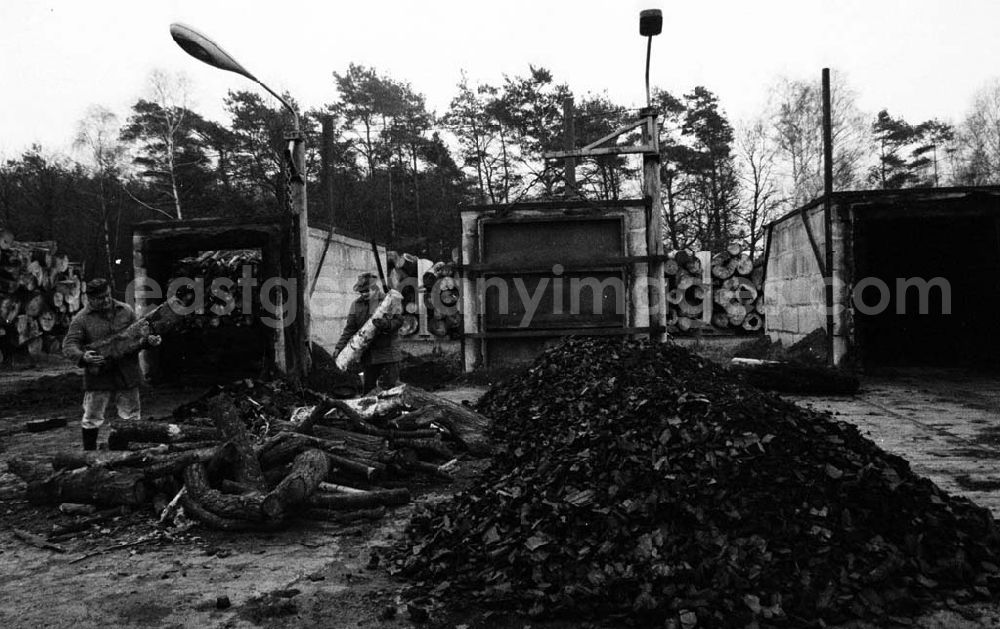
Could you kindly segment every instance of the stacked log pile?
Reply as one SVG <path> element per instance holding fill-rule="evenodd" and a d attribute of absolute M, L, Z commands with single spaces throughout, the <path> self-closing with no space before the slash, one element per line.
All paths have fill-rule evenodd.
<path fill-rule="evenodd" d="M 419 308 L 418 301 L 422 300 L 427 313 L 428 331 L 436 337 L 455 337 L 463 332 L 463 322 L 461 314 L 457 311 L 460 299 L 460 285 L 453 263 L 439 261 L 429 265 L 429 269 L 418 276 L 419 262 L 416 256 L 410 254 L 391 251 L 387 254 L 390 271 L 389 280 L 390 287 L 400 291 L 403 295 L 404 321 L 398 335 L 405 337 L 415 334 L 419 331 Z"/>
<path fill-rule="evenodd" d="M 247 270 L 249 275 L 256 278 L 261 260 L 260 250 L 222 250 L 208 251 L 176 261 L 172 269 L 170 284 L 182 278 L 203 282 L 205 297 L 204 306 L 185 319 L 179 331 L 224 327 L 247 327 L 253 324 L 258 301 L 255 295 L 245 295 L 245 291 L 251 291 L 255 288 L 249 285 L 245 286 L 238 282 Z M 178 297 L 189 302 L 194 297 L 193 287 L 182 287 L 178 292 Z M 224 284 L 217 281 L 229 280 Z M 250 309 L 245 309 L 249 303 Z"/>
<path fill-rule="evenodd" d="M 364 399 L 340 400 L 309 390 L 296 390 L 287 384 L 243 381 L 217 389 L 175 411 L 174 421 L 117 421 L 108 439 L 113 453 L 62 453 L 47 462 L 14 460 L 9 468 L 26 482 L 28 499 L 39 504 L 76 503 L 98 507 L 139 506 L 172 497 L 160 520 L 170 520 L 181 506 L 187 516 L 209 527 L 224 530 L 264 530 L 282 526 L 287 520 L 299 518 L 344 521 L 378 518 L 386 508 L 409 502 L 409 483 L 421 479 L 450 480 L 449 470 L 461 452 L 476 456 L 490 453 L 486 436 L 490 421 L 474 411 L 405 384 Z"/>
<path fill-rule="evenodd" d="M 711 327 L 714 331 L 726 333 L 754 333 L 763 329 L 764 319 L 763 290 L 763 269 L 760 261 L 755 262 L 735 244 L 711 257 L 710 282 L 706 285 L 702 262 L 693 252 L 681 250 L 674 253 L 664 266 L 667 283 L 668 324 L 682 333 L 701 326 L 705 300 L 710 299 L 712 303 Z"/>
<path fill-rule="evenodd" d="M 828 626 L 861 617 L 885 627 L 935 601 L 989 599 L 1000 597 L 1000 534 L 989 511 L 947 493 L 912 472 L 905 460 L 884 452 L 850 425 L 740 383 L 718 366 L 672 344 L 576 338 L 546 352 L 526 372 L 489 391 L 477 409 L 496 418 L 496 456 L 490 469 L 463 493 L 416 518 L 393 566 L 414 582 L 410 597 L 432 596 L 467 609 L 471 601 L 539 616 L 595 620 L 622 616 L 637 626 L 664 627 Z"/>
<path fill-rule="evenodd" d="M 22 347 L 33 357 L 44 353 L 61 354 L 63 337 L 74 314 L 82 308 L 83 285 L 79 265 L 71 263 L 67 255 L 60 252 L 55 241 L 35 242 L 16 242 L 11 231 L 0 229 L 0 364 Z"/>

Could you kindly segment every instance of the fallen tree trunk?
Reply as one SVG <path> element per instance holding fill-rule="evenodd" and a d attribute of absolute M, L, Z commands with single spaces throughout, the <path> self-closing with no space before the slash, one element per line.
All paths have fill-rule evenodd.
<path fill-rule="evenodd" d="M 130 442 L 153 443 L 169 443 L 219 440 L 220 435 L 218 429 L 162 422 L 155 422 L 143 420 L 115 420 L 109 437 L 109 450 L 127 450 Z"/>
<path fill-rule="evenodd" d="M 262 506 L 263 511 L 271 520 L 279 517 L 291 508 L 302 504 L 309 496 L 315 492 L 319 484 L 328 474 L 330 463 L 327 458 L 327 454 L 319 450 L 312 449 L 301 453 L 296 457 L 292 467 L 292 471 L 265 497 Z"/>
<path fill-rule="evenodd" d="M 73 470 L 62 470 L 43 480 L 28 481 L 27 498 L 34 504 L 45 504 L 69 502 L 86 503 L 102 506 L 128 505 L 133 506 L 146 502 L 148 491 L 144 475 L 141 471 L 128 469 L 122 470 L 111 470 L 100 467 L 89 467 Z"/>
<path fill-rule="evenodd" d="M 349 452 L 356 453 L 363 452 L 367 456 L 371 456 L 384 449 L 385 440 L 379 437 L 355 432 L 337 427 L 323 426 L 318 426 L 313 430 L 316 436 L 329 441 L 341 441 Z"/>
<path fill-rule="evenodd" d="M 434 406 L 428 406 L 406 413 L 390 421 L 389 425 L 399 430 L 415 430 L 429 427 L 434 423 L 438 422 L 446 413 L 445 409 Z"/>
<path fill-rule="evenodd" d="M 215 399 L 210 407 L 212 416 L 221 434 L 232 446 L 235 452 L 235 460 L 233 480 L 262 492 L 265 488 L 265 481 L 261 466 L 250 440 L 249 434 L 240 416 L 236 411 L 235 407 L 228 396 L 222 395 Z"/>
<path fill-rule="evenodd" d="M 347 458 L 331 454 L 326 454 L 331 466 L 339 471 L 354 475 L 359 476 L 369 481 L 377 479 L 385 475 L 385 466 L 379 462 L 374 462 L 370 464 L 361 463 Z"/>
<path fill-rule="evenodd" d="M 314 407 L 306 419 L 301 422 L 296 428 L 296 432 L 307 435 L 312 434 L 314 427 L 319 420 L 325 416 L 327 412 L 334 407 L 330 400 L 323 399 Z"/>
<path fill-rule="evenodd" d="M 223 519 L 230 520 L 241 520 L 251 522 L 258 522 L 266 519 L 262 506 L 265 496 L 260 492 L 238 495 L 224 493 L 209 486 L 204 465 L 200 463 L 195 463 L 188 466 L 184 471 L 184 478 L 187 498 L 195 502 L 202 508 Z M 213 522 L 204 522 L 212 526 Z"/>
<path fill-rule="evenodd" d="M 448 430 L 450 434 L 472 454 L 479 456 L 488 456 L 492 449 L 487 435 L 491 425 L 491 420 L 469 408 L 432 394 L 420 388 L 409 385 L 403 385 L 401 394 L 404 401 L 410 408 L 433 407 L 441 409 L 444 413 L 435 421 Z"/>
<path fill-rule="evenodd" d="M 350 457 L 354 453 L 341 441 L 333 441 L 296 433 L 283 432 L 270 440 L 261 450 L 258 456 L 261 467 L 266 469 L 289 462 L 296 458 L 299 454 L 308 449 L 317 449 L 327 453 L 346 456 Z"/>
<path fill-rule="evenodd" d="M 390 446 L 394 448 L 407 448 L 412 449 L 419 455 L 446 460 L 454 459 L 454 455 L 448 447 L 439 439 L 414 439 L 407 438 L 403 439 L 394 439 L 390 440 Z"/>
<path fill-rule="evenodd" d="M 101 467 L 109 469 L 139 468 L 145 477 L 152 478 L 180 473 L 191 463 L 197 461 L 206 462 L 216 453 L 216 447 L 196 449 L 172 453 L 164 453 L 157 448 L 140 451 L 107 453 L 69 452 L 58 453 L 53 457 L 52 466 L 54 470 L 70 470 L 88 467 Z"/>

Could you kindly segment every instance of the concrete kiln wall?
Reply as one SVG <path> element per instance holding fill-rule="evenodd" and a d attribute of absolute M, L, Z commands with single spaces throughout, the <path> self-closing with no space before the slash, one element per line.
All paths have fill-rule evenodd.
<path fill-rule="evenodd" d="M 779 341 L 787 347 L 797 342 L 816 329 L 826 329 L 825 282 L 801 215 L 797 212 L 774 223 L 764 285 L 765 331 L 773 341 Z M 847 351 L 849 336 L 850 309 L 844 306 L 848 303 L 846 289 L 847 275 L 843 221 L 834 219 L 833 224 L 834 271 L 834 345 L 835 361 L 839 362 Z M 805 211 L 821 256 L 824 250 L 825 236 L 822 203 Z"/>
<path fill-rule="evenodd" d="M 331 238 L 328 230 L 311 227 L 309 231 L 308 256 L 309 277 L 316 278 L 310 304 L 312 341 L 328 350 L 332 350 L 342 332 L 351 303 L 358 295 L 352 290 L 358 274 L 367 271 L 376 273 L 376 265 L 369 242 L 334 232 Z M 385 265 L 386 249 L 379 246 L 379 255 Z M 317 278 L 315 272 L 322 256 L 322 268 Z M 325 248 L 329 236 L 329 247 Z M 324 258 L 322 252 L 327 249 Z"/>

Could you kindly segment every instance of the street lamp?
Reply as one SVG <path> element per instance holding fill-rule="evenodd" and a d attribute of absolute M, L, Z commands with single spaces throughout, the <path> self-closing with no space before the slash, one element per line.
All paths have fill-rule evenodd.
<path fill-rule="evenodd" d="M 288 142 L 286 156 L 290 170 L 288 208 L 292 218 L 292 235 L 288 261 L 296 279 L 296 314 L 299 319 L 299 326 L 293 326 L 291 343 L 285 342 L 280 344 L 291 350 L 284 356 L 275 356 L 278 366 L 288 373 L 303 378 L 308 375 L 311 360 L 309 303 L 304 296 L 309 294 L 309 275 L 306 268 L 308 236 L 308 224 L 305 176 L 305 145 L 299 122 L 298 113 L 290 103 L 257 78 L 212 40 L 190 27 L 179 23 L 170 24 L 170 33 L 175 42 L 187 53 L 202 62 L 217 68 L 239 74 L 258 84 L 279 101 L 292 114 L 294 127 L 292 132 L 284 137 Z M 279 334 L 286 334 L 287 327 L 280 330 Z"/>
<path fill-rule="evenodd" d="M 650 65 L 651 45 L 653 36 L 659 35 L 662 31 L 662 12 L 658 9 L 648 9 L 640 12 L 640 34 L 647 38 L 647 47 L 645 77 L 647 108 L 650 104 L 649 73 Z"/>

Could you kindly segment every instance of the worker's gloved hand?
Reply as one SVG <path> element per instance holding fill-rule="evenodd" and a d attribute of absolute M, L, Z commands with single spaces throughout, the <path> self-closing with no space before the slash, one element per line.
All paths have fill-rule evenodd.
<path fill-rule="evenodd" d="M 372 320 L 373 325 L 379 332 L 384 332 L 390 329 L 389 322 L 384 318 L 378 318 Z"/>
<path fill-rule="evenodd" d="M 149 347 L 155 347 L 159 346 L 162 342 L 162 338 L 160 335 L 152 334 L 147 337 L 146 342 Z"/>
<path fill-rule="evenodd" d="M 89 365 L 99 365 L 104 363 L 106 359 L 100 354 L 92 350 L 87 350 L 84 354 L 82 358 L 83 362 Z"/>

